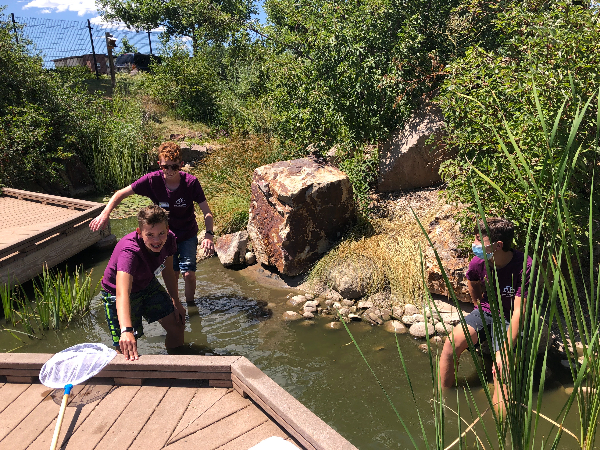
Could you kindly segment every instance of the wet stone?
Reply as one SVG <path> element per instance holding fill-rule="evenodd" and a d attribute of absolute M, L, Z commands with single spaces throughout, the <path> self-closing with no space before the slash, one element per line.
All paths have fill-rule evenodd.
<path fill-rule="evenodd" d="M 415 323 L 410 327 L 409 332 L 413 337 L 422 338 L 426 337 L 426 325 L 427 327 L 427 334 L 431 336 L 435 331 L 433 325 L 423 322 L 418 322 L 420 323 Z"/>
<path fill-rule="evenodd" d="M 304 306 L 304 312 L 313 313 L 317 311 L 317 308 L 313 306 Z"/>
<path fill-rule="evenodd" d="M 392 309 L 392 314 L 391 314 L 394 319 L 401 320 L 403 315 L 404 315 L 404 306 L 394 306 Z"/>
<path fill-rule="evenodd" d="M 409 316 L 420 313 L 419 308 L 412 304 L 406 304 L 404 308 L 404 314 L 405 316 Z"/>
<path fill-rule="evenodd" d="M 451 331 L 452 327 L 449 325 L 443 323 L 441 322 L 437 322 L 439 323 L 435 324 L 435 331 L 440 335 L 445 335 L 449 333 Z"/>
<path fill-rule="evenodd" d="M 306 299 L 304 296 L 300 295 L 295 295 L 297 296 L 294 296 L 287 301 L 287 304 L 293 306 L 297 306 L 306 301 Z"/>
<path fill-rule="evenodd" d="M 359 301 L 357 305 L 357 308 L 362 309 L 369 309 L 374 307 L 373 303 L 374 302 L 366 300 L 368 301 Z"/>
<path fill-rule="evenodd" d="M 360 321 L 362 316 L 355 314 L 352 313 L 348 315 L 348 318 L 353 321 Z"/>
<path fill-rule="evenodd" d="M 415 323 L 415 316 L 413 315 L 406 315 L 402 317 L 401 320 L 405 325 L 411 325 Z"/>
<path fill-rule="evenodd" d="M 319 302 L 315 300 L 310 300 L 306 302 L 304 306 L 317 307 L 319 304 Z"/>
<path fill-rule="evenodd" d="M 313 319 L 315 317 L 313 313 L 311 312 L 305 311 L 303 315 L 304 318 L 307 319 Z"/>
<path fill-rule="evenodd" d="M 400 334 L 404 334 L 408 332 L 408 330 L 405 325 L 401 322 L 397 320 L 393 320 L 386 322 L 384 325 L 384 329 L 389 332 Z"/>
<path fill-rule="evenodd" d="M 283 315 L 283 320 L 286 321 L 293 321 L 301 319 L 302 317 L 301 315 L 294 311 L 286 311 Z"/>
<path fill-rule="evenodd" d="M 347 299 L 343 299 L 341 302 L 342 305 L 348 307 L 354 306 L 354 301 L 352 300 Z"/>
<path fill-rule="evenodd" d="M 389 321 L 391 318 L 391 311 L 387 309 L 382 309 L 381 312 L 381 319 L 384 321 Z"/>
<path fill-rule="evenodd" d="M 307 293 L 305 294 L 304 295 L 307 300 L 312 300 L 316 297 L 313 294 Z"/>

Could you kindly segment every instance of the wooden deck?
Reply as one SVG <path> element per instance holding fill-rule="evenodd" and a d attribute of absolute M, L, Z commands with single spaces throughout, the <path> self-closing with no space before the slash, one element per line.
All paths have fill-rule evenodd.
<path fill-rule="evenodd" d="M 0 284 L 6 283 L 10 280 L 11 284 L 22 283 L 41 273 L 44 263 L 51 267 L 65 260 L 110 234 L 110 229 L 92 233 L 89 229 L 89 222 L 103 210 L 104 204 L 13 189 L 3 188 L 0 198 Z"/>
<path fill-rule="evenodd" d="M 119 354 L 98 376 L 74 388 L 63 422 L 59 442 L 62 449 L 141 449 L 197 449 L 246 450 L 271 436 L 280 436 L 301 449 L 320 450 L 356 450 L 351 444 L 280 387 L 244 357 L 196 356 L 143 356 L 137 362 L 128 362 Z M 38 383 L 37 376 L 41 367 L 52 355 L 46 354 L 0 354 L 0 449 L 49 449 L 63 390 L 52 390 Z"/>

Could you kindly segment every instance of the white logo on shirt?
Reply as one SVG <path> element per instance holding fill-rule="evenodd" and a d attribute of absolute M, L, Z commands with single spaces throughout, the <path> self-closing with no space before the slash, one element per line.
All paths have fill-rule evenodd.
<path fill-rule="evenodd" d="M 509 285 L 505 287 L 503 291 L 503 295 L 505 295 L 509 297 L 513 297 L 516 291 L 515 290 L 512 286 Z"/>
<path fill-rule="evenodd" d="M 185 199 L 184 198 L 180 198 L 176 200 L 174 206 L 177 207 L 186 207 Z"/>

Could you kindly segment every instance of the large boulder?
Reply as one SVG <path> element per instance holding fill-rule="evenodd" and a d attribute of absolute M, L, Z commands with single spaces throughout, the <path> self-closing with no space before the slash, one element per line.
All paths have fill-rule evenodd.
<path fill-rule="evenodd" d="M 428 234 L 440 258 L 443 268 L 458 299 L 464 302 L 471 302 L 471 298 L 467 288 L 467 281 L 465 276 L 470 259 L 469 255 L 459 249 L 461 235 L 458 222 L 454 219 L 455 211 L 453 206 L 446 205 L 429 225 Z M 428 287 L 432 293 L 448 296 L 449 292 L 436 259 L 435 254 L 430 245 L 426 247 L 426 274 Z"/>
<path fill-rule="evenodd" d="M 282 274 L 293 276 L 307 271 L 332 245 L 342 234 L 355 218 L 355 207 L 352 190 L 348 177 L 338 169 L 323 164 L 313 158 L 306 158 L 290 161 L 284 161 L 260 167 L 254 171 L 251 189 L 251 202 L 248 226 L 248 231 L 258 262 L 275 267 Z"/>
<path fill-rule="evenodd" d="M 215 244 L 215 250 L 221 263 L 226 267 L 242 264 L 245 262 L 245 257 L 248 238 L 248 234 L 247 231 L 241 231 L 239 232 L 225 235 L 218 238 Z"/>
<path fill-rule="evenodd" d="M 379 149 L 379 173 L 377 185 L 377 191 L 384 192 L 412 189 L 431 186 L 441 181 L 439 173 L 440 163 L 452 155 L 443 145 L 440 138 L 443 134 L 445 125 L 442 111 L 438 106 L 430 104 L 417 111 L 407 122 L 404 127 L 393 133 L 389 140 L 382 144 Z M 430 139 L 431 135 L 435 135 L 434 139 Z"/>
<path fill-rule="evenodd" d="M 363 257 L 355 257 L 338 262 L 330 269 L 327 275 L 328 285 L 346 299 L 355 299 L 364 297 L 369 291 L 375 280 L 375 266 L 369 258 Z"/>

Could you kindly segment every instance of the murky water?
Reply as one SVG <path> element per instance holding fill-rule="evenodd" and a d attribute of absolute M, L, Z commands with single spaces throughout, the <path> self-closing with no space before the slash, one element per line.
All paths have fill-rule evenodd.
<path fill-rule="evenodd" d="M 284 303 L 292 291 L 267 288 L 235 271 L 224 269 L 216 257 L 199 264 L 197 275 L 196 306 L 188 307 L 189 319 L 186 326 L 185 339 L 193 351 L 218 355 L 233 354 L 247 357 L 275 381 L 360 449 L 396 449 L 415 448 L 370 370 L 363 360 L 345 330 L 332 330 L 325 327 L 330 320 L 319 318 L 313 321 L 285 322 L 281 320 L 282 313 L 291 308 Z M 368 362 L 400 414 L 419 448 L 426 448 L 420 431 L 419 412 L 428 437 L 430 446 L 434 446 L 434 428 L 431 403 L 432 393 L 429 358 L 418 349 L 420 342 L 405 335 L 397 337 L 409 371 L 415 395 L 414 401 L 398 355 L 395 336 L 378 327 L 372 327 L 363 323 L 350 323 L 349 327 Z M 44 339 L 19 341 L 6 332 L 0 333 L 0 352 L 55 352 L 80 342 L 100 342 L 111 346 L 102 308 L 96 298 L 91 314 L 78 325 L 57 333 L 49 332 Z M 100 252 L 89 250 L 67 261 L 70 268 L 82 263 L 86 269 L 94 268 L 96 280 L 101 276 L 111 251 Z M 164 354 L 164 334 L 159 324 L 145 325 L 145 337 L 139 341 L 141 354 Z M 568 397 L 563 388 L 557 383 L 550 386 L 545 395 L 543 413 L 554 419 Z M 119 237 L 134 229 L 136 220 L 128 219 L 112 223 L 113 231 Z M 456 435 L 456 417 L 449 411 L 447 417 L 447 446 Z M 486 405 L 483 391 L 476 380 L 472 380 L 473 394 L 480 406 Z M 562 439 L 560 449 L 578 448 L 574 440 L 567 436 Z M 464 397 L 464 389 L 451 393 L 448 404 L 456 410 L 455 392 Z M 565 426 L 575 432 L 578 424 L 573 414 Z M 480 425 L 476 430 L 488 449 L 483 429 Z M 488 432 L 494 434 L 489 412 L 487 419 Z M 548 433 L 548 427 L 542 423 L 539 437 Z M 465 411 L 466 403 L 461 401 L 463 417 L 470 417 Z M 467 357 L 462 369 L 466 371 L 471 363 Z M 474 439 L 470 438 L 471 448 L 475 448 Z"/>

